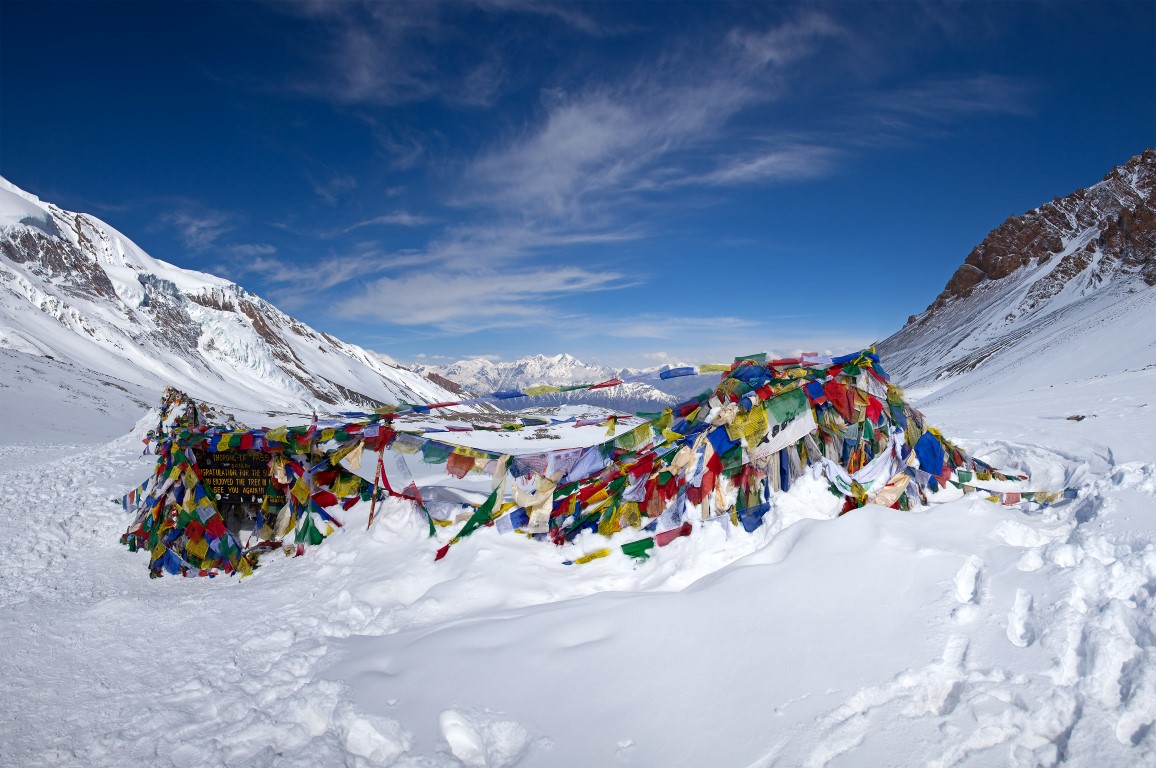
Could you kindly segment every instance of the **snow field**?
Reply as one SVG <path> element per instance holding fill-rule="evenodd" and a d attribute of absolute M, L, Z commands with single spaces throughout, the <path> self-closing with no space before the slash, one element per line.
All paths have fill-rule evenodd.
<path fill-rule="evenodd" d="M 0 445 L 0 492 L 8 502 L 0 519 L 0 679 L 5 689 L 0 765 L 344 765 L 457 766 L 721 765 L 1140 765 L 1156 760 L 1156 619 L 1156 527 L 1152 514 L 1156 472 L 1151 461 L 1115 462 L 1111 455 L 1144 449 L 1099 431 L 1057 452 L 1012 440 L 968 441 L 967 448 L 1054 481 L 1068 478 L 1081 487 L 1079 500 L 1029 514 L 956 493 L 922 514 L 868 507 L 832 521 L 837 501 L 816 481 L 802 481 L 753 536 L 715 523 L 637 563 L 618 553 L 578 567 L 561 563 L 607 544 L 594 534 L 563 549 L 486 529 L 461 542 L 438 564 L 422 524 L 403 503 L 389 502 L 366 533 L 367 504 L 349 511 L 346 527 L 301 558 L 268 557 L 252 579 L 147 579 L 144 557 L 118 546 L 125 515 L 106 500 L 139 483 L 152 467 L 132 435 L 102 446 Z M 1084 428 L 1089 424 L 1021 415 L 1018 424 L 987 425 L 991 434 Z M 1111 427 L 1109 411 L 1091 423 Z"/>

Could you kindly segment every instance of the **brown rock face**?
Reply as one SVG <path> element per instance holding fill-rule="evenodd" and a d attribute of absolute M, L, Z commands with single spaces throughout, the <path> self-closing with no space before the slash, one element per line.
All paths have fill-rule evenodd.
<path fill-rule="evenodd" d="M 116 292 L 107 275 L 90 256 L 67 240 L 45 234 L 37 230 L 24 229 L 16 231 L 0 240 L 0 255 L 17 264 L 27 264 L 32 272 L 38 276 L 59 282 L 67 293 L 83 296 L 91 295 L 116 300 Z"/>
<path fill-rule="evenodd" d="M 989 274 L 979 267 L 966 262 L 957 269 L 946 285 L 945 292 L 954 296 L 966 297 L 977 284 L 988 278 Z"/>
<path fill-rule="evenodd" d="M 974 267 L 988 279 L 1002 279 L 1033 259 L 1049 253 L 1057 253 L 1063 249 L 1063 243 L 1059 233 L 1052 228 L 1046 216 L 1038 215 L 1038 211 L 1018 217 L 1010 218 L 988 235 L 983 242 L 972 251 L 965 260 L 965 264 Z"/>
<path fill-rule="evenodd" d="M 434 372 L 429 372 L 424 375 L 430 380 L 447 390 L 458 395 L 465 394 L 466 390 L 458 384 Z"/>
<path fill-rule="evenodd" d="M 1102 263 L 1114 265 L 1116 270 L 1140 275 L 1149 286 L 1156 282 L 1156 149 L 1149 149 L 1112 171 L 1099 183 L 1089 189 L 1080 189 L 1065 197 L 1056 199 L 1024 215 L 1011 217 L 990 233 L 967 257 L 930 308 L 941 307 L 953 298 L 966 298 L 982 282 L 1004 278 L 1030 263 L 1044 263 L 1065 249 L 1065 245 L 1092 231 L 1094 247 L 1100 251 Z M 1045 287 L 1041 285 L 1033 298 L 1038 301 L 1056 293 L 1063 285 L 1056 282 L 1076 274 L 1089 264 L 1092 250 L 1079 254 L 1070 254 Z"/>

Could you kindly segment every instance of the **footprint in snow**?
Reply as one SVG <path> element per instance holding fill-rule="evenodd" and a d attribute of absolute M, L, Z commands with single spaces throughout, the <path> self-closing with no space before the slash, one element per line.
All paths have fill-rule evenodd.
<path fill-rule="evenodd" d="M 954 576 L 955 598 L 960 603 L 979 603 L 979 581 L 983 566 L 983 560 L 972 554 Z"/>
<path fill-rule="evenodd" d="M 1009 640 L 1018 647 L 1028 647 L 1035 641 L 1035 633 L 1033 617 L 1033 599 L 1027 591 L 1022 589 L 1017 589 L 1015 599 L 1011 610 L 1008 615 L 1007 634 Z"/>

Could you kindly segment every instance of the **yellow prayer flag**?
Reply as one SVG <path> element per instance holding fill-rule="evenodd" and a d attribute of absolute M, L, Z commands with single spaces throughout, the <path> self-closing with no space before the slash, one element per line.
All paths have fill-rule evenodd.
<path fill-rule="evenodd" d="M 740 413 L 731 424 L 726 427 L 727 433 L 731 440 L 737 441 L 745 437 L 748 446 L 755 446 L 769 430 L 766 406 L 761 402 L 755 404 L 748 413 Z"/>
<path fill-rule="evenodd" d="M 602 488 L 586 500 L 586 510 L 591 511 L 600 503 L 606 500 L 609 496 L 606 488 Z"/>
<path fill-rule="evenodd" d="M 307 484 L 301 478 L 297 478 L 291 492 L 294 499 L 299 503 L 303 505 L 310 495 L 310 492 Z"/>
<path fill-rule="evenodd" d="M 596 559 L 604 558 L 610 554 L 610 549 L 601 549 L 596 551 L 575 559 L 574 564 L 582 564 L 590 562 Z"/>

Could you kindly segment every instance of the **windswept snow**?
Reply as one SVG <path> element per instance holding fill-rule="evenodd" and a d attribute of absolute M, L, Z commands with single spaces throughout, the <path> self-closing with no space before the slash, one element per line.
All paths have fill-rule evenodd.
<path fill-rule="evenodd" d="M 834 520 L 837 501 L 817 482 L 800 483 L 753 536 L 720 524 L 674 542 L 640 564 L 618 553 L 577 567 L 562 563 L 604 544 L 593 535 L 563 549 L 486 529 L 463 541 L 437 564 L 423 525 L 404 504 L 390 502 L 368 532 L 365 504 L 347 512 L 347 526 L 301 558 L 271 558 L 250 579 L 147 579 L 144 558 L 117 545 L 126 519 L 108 499 L 141 481 L 152 466 L 133 435 L 105 445 L 77 445 L 85 437 L 0 446 L 0 491 L 9 511 L 0 517 L 0 677 L 4 687 L 0 763 L 7 765 L 99 765 L 697 766 L 1056 765 L 1141 765 L 1156 761 L 1156 524 L 1153 517 L 1156 368 L 1053 384 L 1041 372 L 1011 399 L 956 394 L 931 404 L 927 415 L 980 456 L 1033 473 L 1035 487 L 1079 487 L 1077 500 L 1032 514 L 945 491 L 929 511 L 909 514 L 870 506 Z"/>

